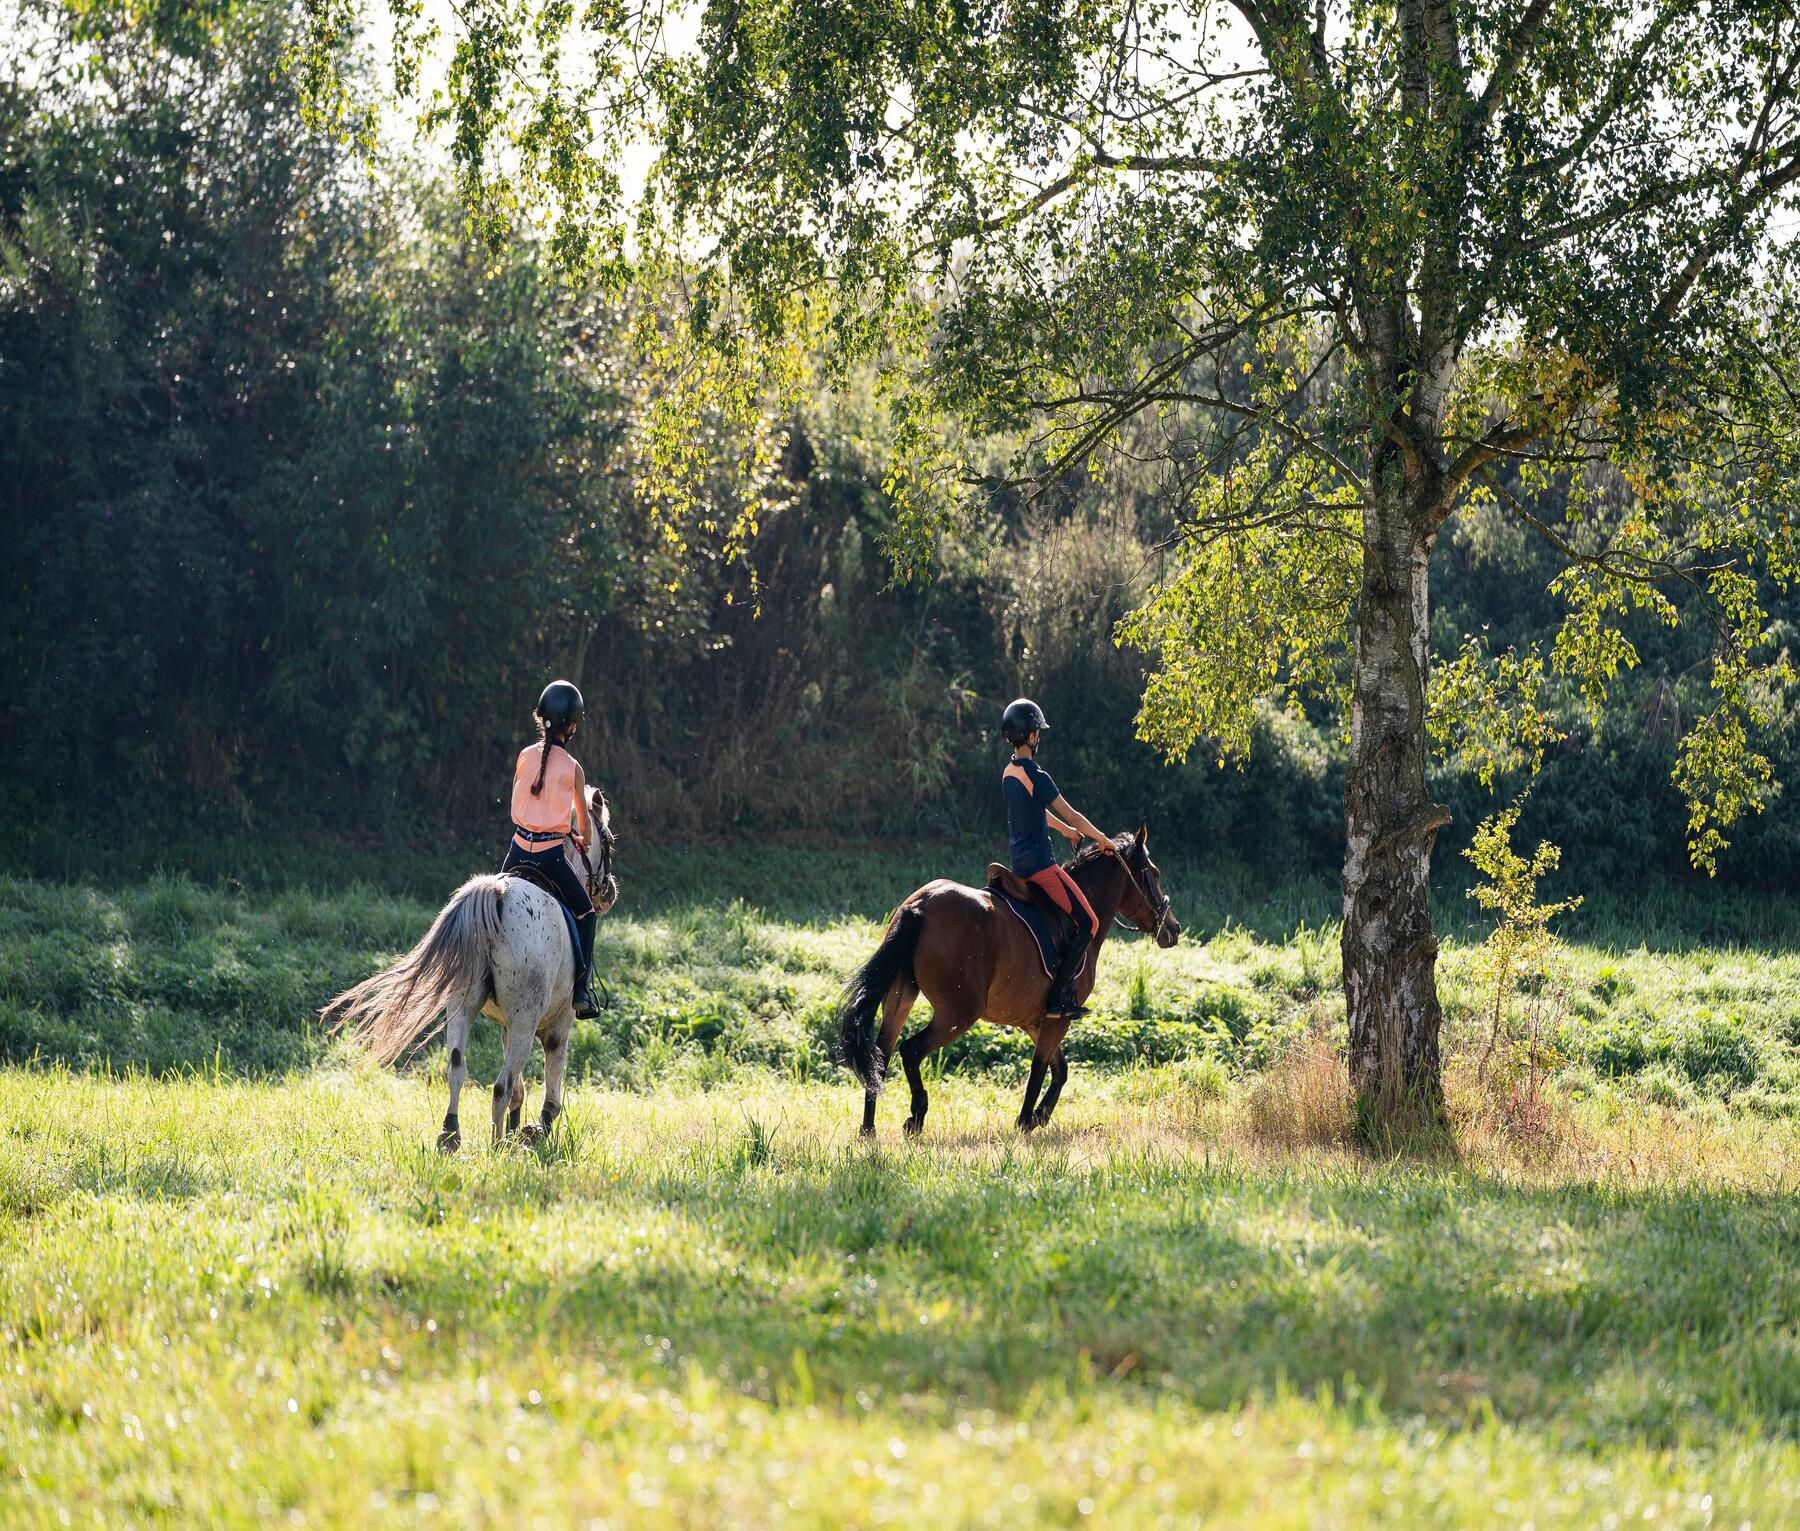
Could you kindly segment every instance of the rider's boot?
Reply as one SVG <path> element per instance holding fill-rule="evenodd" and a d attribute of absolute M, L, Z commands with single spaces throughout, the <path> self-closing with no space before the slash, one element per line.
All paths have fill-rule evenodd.
<path fill-rule="evenodd" d="M 585 918 L 577 920 L 577 927 L 580 938 L 580 969 L 576 977 L 573 1008 L 575 1016 L 580 1019 L 594 1019 L 600 1012 L 592 991 L 593 955 L 598 918 L 591 911 Z"/>
<path fill-rule="evenodd" d="M 1076 994 L 1076 982 L 1091 940 L 1090 932 L 1081 928 L 1064 954 L 1053 978 L 1046 1006 L 1046 1016 L 1065 1017 L 1072 1021 L 1086 1014 L 1086 1008 L 1080 1004 Z"/>

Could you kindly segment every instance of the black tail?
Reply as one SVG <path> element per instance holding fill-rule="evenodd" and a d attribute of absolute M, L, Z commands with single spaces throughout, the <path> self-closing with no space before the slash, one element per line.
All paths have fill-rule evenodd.
<path fill-rule="evenodd" d="M 878 949 L 846 986 L 840 1003 L 838 1061 L 851 1069 L 869 1090 L 880 1087 L 883 1061 L 877 1058 L 876 1039 L 881 1007 L 889 991 L 901 977 L 911 978 L 912 964 L 924 916 L 918 904 L 901 906 Z"/>

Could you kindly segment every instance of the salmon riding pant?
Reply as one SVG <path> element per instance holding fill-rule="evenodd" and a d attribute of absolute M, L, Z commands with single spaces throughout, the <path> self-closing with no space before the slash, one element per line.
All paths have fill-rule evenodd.
<path fill-rule="evenodd" d="M 1054 864 L 1029 876 L 1026 880 L 1044 891 L 1062 912 L 1072 916 L 1077 905 L 1086 916 L 1090 924 L 1090 936 L 1098 936 L 1100 923 L 1080 888 L 1061 866 Z"/>

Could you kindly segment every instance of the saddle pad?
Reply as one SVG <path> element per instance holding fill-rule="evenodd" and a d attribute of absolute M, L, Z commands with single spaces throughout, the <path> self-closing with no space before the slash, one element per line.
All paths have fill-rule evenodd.
<path fill-rule="evenodd" d="M 1074 934 L 1073 920 L 1058 915 L 1053 922 L 1050 914 L 1034 901 L 1028 902 L 1019 899 L 997 886 L 990 886 L 988 890 L 991 896 L 1008 908 L 1024 925 L 1035 942 L 1046 977 L 1054 977 L 1056 969 Z M 1077 980 L 1086 973 L 1093 960 L 1093 946 L 1090 945 L 1077 974 Z"/>
<path fill-rule="evenodd" d="M 572 958 L 572 971 L 578 979 L 580 970 L 580 941 L 577 923 L 574 915 L 548 878 L 529 867 L 514 867 L 501 875 L 530 883 L 551 895 L 563 916 L 570 941 Z"/>

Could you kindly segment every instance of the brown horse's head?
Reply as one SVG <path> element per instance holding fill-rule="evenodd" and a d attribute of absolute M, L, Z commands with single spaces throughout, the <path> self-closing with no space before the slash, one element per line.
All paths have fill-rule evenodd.
<path fill-rule="evenodd" d="M 1161 887 L 1160 874 L 1147 849 L 1147 824 L 1141 823 L 1134 836 L 1120 835 L 1114 842 L 1115 849 L 1130 873 L 1118 913 L 1143 933 L 1153 935 L 1159 947 L 1170 948 L 1178 942 L 1182 930 Z"/>

